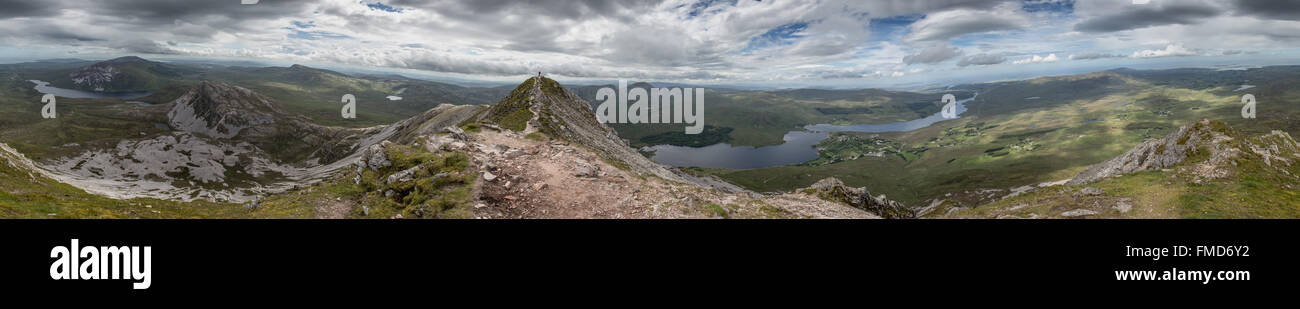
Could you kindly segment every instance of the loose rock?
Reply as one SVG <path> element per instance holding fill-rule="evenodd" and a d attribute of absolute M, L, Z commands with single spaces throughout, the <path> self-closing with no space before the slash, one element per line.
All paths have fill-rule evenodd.
<path fill-rule="evenodd" d="M 1060 214 L 1063 217 L 1077 217 L 1095 215 L 1098 213 L 1092 210 L 1084 209 L 1076 209 L 1074 210 L 1067 211 Z"/>
<path fill-rule="evenodd" d="M 1106 191 L 1093 187 L 1086 187 L 1080 191 L 1081 194 L 1093 196 L 1102 194 Z"/>

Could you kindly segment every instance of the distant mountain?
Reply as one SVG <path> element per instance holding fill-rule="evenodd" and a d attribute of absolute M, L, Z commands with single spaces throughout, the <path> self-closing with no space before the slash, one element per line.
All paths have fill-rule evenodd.
<path fill-rule="evenodd" d="M 181 78 L 188 73 L 192 73 L 192 69 L 180 66 L 146 60 L 135 56 L 128 56 L 104 61 L 76 69 L 66 75 L 69 80 L 53 82 L 56 86 L 63 84 L 75 89 L 110 92 L 152 91 L 161 88 L 170 82 Z"/>
<path fill-rule="evenodd" d="M 285 112 L 272 99 L 245 88 L 218 82 L 203 81 L 171 103 L 172 107 L 168 114 L 168 124 L 175 130 L 193 133 L 216 139 L 230 139 L 249 142 L 271 153 L 277 161 L 294 162 L 313 160 L 322 163 L 333 162 L 354 151 L 358 137 L 347 129 L 317 125 L 313 123 L 306 117 Z"/>
<path fill-rule="evenodd" d="M 256 94 L 245 88 L 219 83 L 204 81 L 182 96 L 174 101 L 173 106 L 168 115 L 171 127 L 178 130 L 201 134 L 216 138 L 233 138 L 246 129 L 261 130 L 276 122 L 278 118 L 286 117 L 284 112 L 280 110 L 266 97 Z"/>

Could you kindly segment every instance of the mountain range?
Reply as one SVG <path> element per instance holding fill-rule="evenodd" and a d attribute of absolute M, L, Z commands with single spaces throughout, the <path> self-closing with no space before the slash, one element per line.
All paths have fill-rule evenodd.
<path fill-rule="evenodd" d="M 1240 94 L 1233 82 L 1295 69 L 1275 66 L 1246 72 L 1197 71 L 1183 74 L 1123 70 L 1013 82 L 965 85 L 944 91 L 962 96 L 979 93 L 961 118 L 913 131 L 877 133 L 838 132 L 815 149 L 822 158 L 807 164 L 745 170 L 672 167 L 657 162 L 642 147 L 664 141 L 725 140 L 737 145 L 761 145 L 808 124 L 905 121 L 937 112 L 936 93 L 877 90 L 711 90 L 706 93 L 712 126 L 728 129 L 697 137 L 663 135 L 672 128 L 607 125 L 596 122 L 589 97 L 602 85 L 568 88 L 549 78 L 533 77 L 512 88 L 474 88 L 389 76 L 355 76 L 303 66 L 256 68 L 174 65 L 130 57 L 88 64 L 71 61 L 0 66 L 3 116 L 0 217 L 266 217 L 349 218 L 989 218 L 1112 217 L 1294 217 L 1299 214 L 1295 160 L 1300 158 L 1291 113 L 1267 109 L 1258 122 L 1219 116 L 1235 110 L 1219 99 Z M 25 80 L 44 78 L 57 85 L 102 92 L 147 91 L 143 105 L 113 98 L 60 100 L 61 118 L 41 121 L 29 104 L 38 96 Z M 1291 89 L 1259 81 L 1254 92 L 1278 105 L 1291 104 Z M 338 95 L 356 93 L 359 117 L 355 121 L 338 117 Z M 974 173 L 995 166 L 1009 169 L 997 178 Z M 383 95 L 403 99 L 368 102 Z M 892 176 L 909 170 L 913 176 Z"/>

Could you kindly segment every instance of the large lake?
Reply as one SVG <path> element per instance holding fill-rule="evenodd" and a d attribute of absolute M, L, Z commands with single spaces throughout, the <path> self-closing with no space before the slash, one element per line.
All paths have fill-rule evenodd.
<path fill-rule="evenodd" d="M 37 80 L 28 80 L 36 85 L 34 89 L 43 94 L 53 94 L 58 97 L 68 98 L 89 99 L 119 99 L 128 100 L 142 97 L 152 94 L 149 92 L 101 92 L 67 89 L 50 86 L 48 82 Z"/>
<path fill-rule="evenodd" d="M 871 133 L 910 131 L 926 127 L 943 120 L 950 120 L 937 113 L 927 117 L 909 121 L 881 124 L 842 125 L 818 124 L 805 126 L 803 131 L 791 131 L 784 135 L 784 144 L 758 147 L 748 146 L 734 146 L 724 143 L 701 147 L 694 147 L 667 145 L 659 145 L 641 148 L 644 151 L 653 152 L 652 161 L 672 166 L 738 169 L 751 169 L 798 164 L 816 159 L 818 154 L 814 146 L 830 136 L 827 132 L 844 131 Z M 957 115 L 966 112 L 964 104 L 974 99 L 978 95 L 956 101 Z"/>

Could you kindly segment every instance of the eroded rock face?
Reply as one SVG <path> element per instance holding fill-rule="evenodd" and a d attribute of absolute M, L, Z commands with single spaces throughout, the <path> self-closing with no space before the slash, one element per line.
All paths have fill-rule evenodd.
<path fill-rule="evenodd" d="M 113 66 L 105 64 L 96 65 L 84 67 L 70 74 L 73 83 L 79 86 L 84 86 L 89 88 L 102 90 L 117 78 L 122 75 L 122 72 Z"/>
<path fill-rule="evenodd" d="M 170 126 L 181 131 L 196 133 L 215 138 L 234 138 L 247 128 L 275 123 L 280 112 L 268 98 L 254 93 L 250 89 L 220 83 L 204 81 L 173 102 L 173 108 L 168 114 Z"/>
<path fill-rule="evenodd" d="M 823 199 L 844 203 L 856 208 L 870 212 L 885 218 L 899 219 L 917 218 L 915 211 L 897 202 L 889 200 L 883 195 L 873 196 L 864 188 L 853 188 L 846 185 L 839 179 L 832 177 L 821 180 L 804 190 L 814 190 L 812 193 Z"/>
<path fill-rule="evenodd" d="M 1069 185 L 1081 185 L 1107 178 L 1140 171 L 1169 168 L 1181 163 L 1190 156 L 1202 152 L 1207 152 L 1208 158 L 1186 168 L 1196 177 L 1197 182 L 1228 177 L 1237 169 L 1235 160 L 1259 161 L 1268 167 L 1290 166 L 1294 158 L 1300 158 L 1300 147 L 1290 135 L 1279 130 L 1260 137 L 1247 137 L 1221 121 L 1203 120 L 1191 126 L 1184 126 L 1163 138 L 1147 140 L 1123 155 L 1090 167 L 1068 182 Z"/>
<path fill-rule="evenodd" d="M 386 148 L 392 143 L 385 141 L 379 144 L 372 145 L 362 152 L 359 164 L 377 172 L 381 169 L 393 165 L 387 157 L 385 153 Z M 360 173 L 359 168 L 357 173 Z"/>
<path fill-rule="evenodd" d="M 1123 155 L 1090 167 L 1069 181 L 1067 185 L 1081 185 L 1116 176 L 1141 171 L 1165 168 L 1183 161 L 1189 155 L 1195 153 L 1197 144 L 1201 142 L 1204 134 L 1199 133 L 1203 131 L 1202 124 L 1194 126 L 1184 126 L 1162 138 L 1147 140 Z"/>
<path fill-rule="evenodd" d="M 264 192 L 282 191 L 292 184 L 304 180 L 306 175 L 312 172 L 311 168 L 287 166 L 266 159 L 266 154 L 249 143 L 219 142 L 180 132 L 174 134 L 139 140 L 126 140 L 119 142 L 115 148 L 91 151 L 56 161 L 46 167 L 54 178 L 94 193 L 120 198 L 148 197 L 183 200 L 205 199 L 238 202 L 251 201 Z"/>

